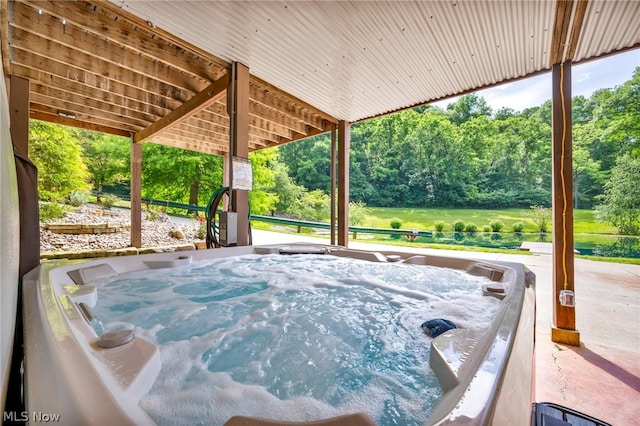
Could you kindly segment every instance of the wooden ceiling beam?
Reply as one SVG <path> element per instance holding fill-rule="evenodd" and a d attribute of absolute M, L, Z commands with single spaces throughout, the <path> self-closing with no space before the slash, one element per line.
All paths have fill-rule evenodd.
<path fill-rule="evenodd" d="M 207 129 L 200 126 L 199 123 L 194 123 L 192 118 L 173 128 L 163 132 L 162 137 L 166 134 L 177 137 L 205 141 L 211 139 L 221 141 L 228 145 L 229 138 L 228 129 L 211 128 Z"/>
<path fill-rule="evenodd" d="M 12 46 L 14 50 L 21 49 L 34 53 L 49 61 L 54 61 L 85 70 L 131 86 L 137 87 L 145 91 L 166 96 L 183 102 L 193 96 L 194 92 L 181 87 L 162 82 L 116 65 L 97 57 L 81 54 L 74 49 L 36 35 L 31 34 L 21 29 L 14 28 Z M 40 68 L 47 69 L 49 64 L 43 63 Z M 55 58 L 51 58 L 51 52 L 55 52 Z"/>
<path fill-rule="evenodd" d="M 577 2 L 573 20 L 569 40 L 569 44 L 567 49 L 566 56 L 565 60 L 569 61 L 573 61 L 574 59 L 580 37 L 581 32 L 588 3 L 588 0 L 577 0 Z"/>
<path fill-rule="evenodd" d="M 153 140 L 150 140 L 145 143 L 156 143 L 177 148 L 191 150 L 216 155 L 222 155 L 228 151 L 228 144 L 226 140 L 211 138 L 200 138 L 191 136 L 187 133 L 180 132 L 175 128 L 156 136 Z M 250 135 L 249 144 L 250 151 L 266 148 L 275 145 L 270 145 Z"/>
<path fill-rule="evenodd" d="M 194 115 L 192 119 L 194 119 L 203 123 L 211 123 L 215 125 L 221 126 L 228 129 L 229 125 L 229 118 L 228 114 L 219 112 L 221 109 L 226 112 L 226 106 L 220 102 L 225 99 L 223 97 L 216 102 L 212 105 Z M 228 134 L 228 130 L 224 131 Z M 215 107 L 215 112 L 214 109 L 214 105 Z"/>
<path fill-rule="evenodd" d="M 221 156 L 225 154 L 226 150 L 218 149 L 214 146 L 203 146 L 203 145 L 190 142 L 179 141 L 175 141 L 170 139 L 160 139 L 151 143 L 155 143 L 167 146 L 199 152 L 212 155 L 217 155 Z"/>
<path fill-rule="evenodd" d="M 176 147 L 183 147 L 186 145 L 190 145 L 192 150 L 198 150 L 197 147 L 201 146 L 206 149 L 214 148 L 222 153 L 229 151 L 227 140 L 208 138 L 204 138 L 192 137 L 185 133 L 176 131 L 176 129 L 172 129 L 147 142 L 148 143 L 162 143 L 160 144 Z M 251 135 L 249 136 L 249 147 L 250 151 L 266 148 L 276 145 L 269 144 Z"/>
<path fill-rule="evenodd" d="M 85 111 L 90 110 L 94 111 L 94 115 L 105 116 L 110 116 L 116 119 L 121 117 L 123 121 L 143 128 L 156 121 L 159 117 L 155 115 L 145 113 L 141 111 L 134 115 L 128 114 L 127 110 L 105 102 L 101 100 L 68 92 L 62 89 L 43 85 L 39 83 L 31 82 L 31 94 L 38 95 L 48 98 L 66 102 L 73 111 Z"/>
<path fill-rule="evenodd" d="M 9 39 L 8 10 L 8 1 L 0 1 L 0 51 L 2 58 L 2 69 L 6 80 L 8 81 L 8 77 L 10 72 L 10 56 Z"/>
<path fill-rule="evenodd" d="M 213 146 L 219 149 L 228 150 L 228 135 L 221 136 L 212 134 L 208 135 L 193 134 L 187 131 L 184 131 L 179 128 L 173 128 L 149 141 L 150 142 L 158 140 L 172 140 L 176 142 L 188 142 L 196 144 L 201 144 L 204 146 Z"/>
<path fill-rule="evenodd" d="M 229 136 L 229 132 L 228 127 L 219 125 L 214 123 L 207 122 L 203 120 L 198 120 L 191 118 L 176 127 L 180 130 L 205 137 L 212 135 L 220 139 L 224 139 L 228 144 Z"/>
<path fill-rule="evenodd" d="M 156 107 L 169 111 L 180 105 L 181 101 L 141 90 L 135 87 L 118 82 L 98 74 L 45 58 L 40 55 L 14 48 L 12 59 L 12 73 L 19 76 L 48 85 L 57 85 L 66 90 L 74 91 L 74 84 L 80 85 L 75 87 L 86 87 L 86 90 L 95 91 L 100 98 L 112 93 L 116 93 L 126 99 L 146 105 L 143 110 L 147 110 L 151 107 Z M 42 68 L 41 64 L 46 64 L 46 69 Z"/>
<path fill-rule="evenodd" d="M 285 114 L 289 116 L 313 127 L 321 128 L 323 124 L 323 120 L 321 116 L 313 113 L 306 109 L 286 101 L 279 97 L 275 96 L 265 88 L 250 84 L 250 97 L 253 101 L 263 105 L 281 113 Z"/>
<path fill-rule="evenodd" d="M 50 122 L 97 131 L 110 134 L 127 137 L 130 137 L 131 133 L 123 129 L 91 122 L 85 121 L 80 117 L 76 117 L 76 119 L 61 117 L 57 114 L 57 111 L 53 110 L 49 107 L 44 105 L 31 103 L 30 112 L 30 118 Z"/>
<path fill-rule="evenodd" d="M 249 131 L 250 135 L 254 136 L 258 139 L 264 141 L 265 144 L 268 144 L 271 140 L 274 143 L 280 139 L 290 137 L 290 135 L 286 136 L 282 136 L 264 129 L 258 126 L 250 124 Z"/>
<path fill-rule="evenodd" d="M 334 117 L 296 97 L 257 77 L 251 76 L 251 82 L 276 96 L 287 100 L 288 103 L 296 105 L 306 110 L 315 116 L 319 116 L 320 120 L 325 120 L 337 124 L 340 120 Z"/>
<path fill-rule="evenodd" d="M 273 129 L 274 132 L 284 137 L 288 137 L 292 131 L 306 132 L 310 128 L 307 124 L 271 109 L 270 109 L 250 99 L 250 119 L 256 118 L 262 120 L 265 127 Z M 228 126 L 228 117 L 225 104 L 220 101 L 205 110 L 199 117 L 205 120 L 210 120 Z M 259 125 L 257 120 L 253 120 L 253 125 Z M 279 115 L 284 119 L 279 122 Z"/>
<path fill-rule="evenodd" d="M 217 102 L 209 106 L 201 115 L 203 117 L 207 117 L 206 120 L 214 120 L 215 122 L 220 124 L 224 122 L 227 127 L 229 124 L 229 116 L 227 110 L 226 102 L 226 98 L 222 98 Z"/>
<path fill-rule="evenodd" d="M 303 133 L 307 131 L 308 125 L 302 121 L 294 119 L 283 113 L 272 109 L 250 99 L 249 112 L 252 115 L 258 116 L 266 120 L 284 127 L 292 131 L 295 131 Z"/>
<path fill-rule="evenodd" d="M 14 44 L 18 44 L 23 33 L 28 34 L 30 38 L 38 37 L 42 40 L 48 40 L 73 51 L 75 56 L 85 55 L 89 58 L 93 58 L 145 76 L 172 86 L 181 87 L 192 92 L 197 92 L 203 89 L 211 81 L 192 75 L 190 79 L 183 71 L 170 66 L 153 58 L 142 55 L 127 47 L 106 41 L 103 37 L 84 31 L 69 21 L 63 26 L 58 18 L 47 15 L 39 15 L 37 21 L 27 13 L 34 11 L 18 2 L 14 7 L 14 14 L 12 22 L 15 37 Z M 56 56 L 60 57 L 59 50 L 54 50 L 57 52 Z"/>
<path fill-rule="evenodd" d="M 227 152 L 229 120 L 224 94 L 229 64 L 169 34 L 157 29 L 108 1 L 82 1 L 70 2 L 13 0 L 8 7 L 4 1 L 0 8 L 0 15 L 12 9 L 12 21 L 4 20 L 3 30 L 9 34 L 2 39 L 8 54 L 4 61 L 11 67 L 11 72 L 30 80 L 32 87 L 31 115 L 35 118 L 129 137 L 133 134 L 134 141 L 141 142 L 150 138 L 166 145 L 213 153 Z M 328 123 L 338 121 L 314 107 L 251 75 L 249 122 L 249 150 L 262 149 L 324 132 Z M 76 120 L 58 116 L 58 109 L 76 114 Z"/>
<path fill-rule="evenodd" d="M 270 138 L 283 137 L 290 138 L 293 131 L 285 127 L 270 121 L 266 120 L 259 116 L 255 115 L 249 115 L 249 122 L 250 126 L 263 131 L 267 134 L 272 135 Z"/>
<path fill-rule="evenodd" d="M 306 133 L 299 133 L 297 132 L 292 134 L 290 142 L 291 141 L 295 141 L 322 134 L 329 132 L 331 129 L 331 123 L 329 123 L 325 122 L 325 128 L 323 129 L 312 128 Z"/>
<path fill-rule="evenodd" d="M 550 52 L 550 60 L 549 67 L 564 62 L 565 49 L 568 42 L 568 37 L 574 0 L 556 0 L 556 6 L 555 19 L 553 28 Z"/>
<path fill-rule="evenodd" d="M 249 148 L 250 152 L 253 151 L 268 148 L 274 146 L 276 146 L 276 144 L 254 137 L 250 134 L 249 137 Z"/>
<path fill-rule="evenodd" d="M 258 137 L 271 140 L 277 140 L 279 137 L 290 138 L 292 131 L 284 126 L 280 126 L 276 123 L 269 122 L 258 116 L 250 115 L 249 119 L 250 127 L 250 131 Z M 223 106 L 217 102 L 217 112 L 212 112 L 210 107 L 200 112 L 189 119 L 184 125 L 191 126 L 196 126 L 206 128 L 213 126 L 219 131 L 223 129 L 228 134 L 229 119 L 227 115 L 217 114 Z"/>
<path fill-rule="evenodd" d="M 125 122 L 120 118 L 116 116 L 96 116 L 90 108 L 85 108 L 81 110 L 74 110 L 74 105 L 68 103 L 57 99 L 45 97 L 36 93 L 31 93 L 30 111 L 35 111 L 48 112 L 57 116 L 59 110 L 69 114 L 75 115 L 76 119 L 80 121 L 90 122 L 109 127 L 118 128 L 131 134 L 139 131 L 142 127 L 131 123 Z"/>
<path fill-rule="evenodd" d="M 103 126 L 92 123 L 71 119 L 66 118 L 55 115 L 48 114 L 37 111 L 30 112 L 30 119 L 34 119 L 79 128 L 125 137 L 130 137 L 130 133 L 119 129 L 107 126 Z"/>
<path fill-rule="evenodd" d="M 57 111 L 59 110 L 74 114 L 78 117 L 82 116 L 85 121 L 90 121 L 94 120 L 108 126 L 117 127 L 135 132 L 145 128 L 148 123 L 136 117 L 123 117 L 117 114 L 113 114 L 105 112 L 87 105 L 75 103 L 68 100 L 46 95 L 32 91 L 30 95 L 31 101 L 36 104 L 47 105 L 53 110 Z"/>
<path fill-rule="evenodd" d="M 206 135 L 210 132 L 214 132 L 223 135 L 228 141 L 228 131 L 229 121 L 227 116 L 220 116 L 211 112 L 208 108 L 193 116 L 186 121 L 177 126 L 181 130 L 186 130 L 197 134 Z M 254 136 L 257 140 L 261 140 L 265 139 L 271 141 L 277 141 L 281 136 L 274 132 L 260 126 L 260 124 L 253 121 L 250 115 L 250 127 L 249 129 L 250 135 Z M 292 132 L 285 130 L 286 134 L 288 135 Z"/>
<path fill-rule="evenodd" d="M 163 108 L 153 104 L 141 102 L 130 97 L 126 97 L 114 92 L 95 88 L 95 87 L 80 83 L 74 80 L 67 80 L 53 74 L 46 74 L 42 71 L 27 68 L 21 65 L 13 64 L 13 74 L 18 75 L 31 81 L 30 83 L 52 88 L 65 88 L 59 90 L 67 90 L 71 96 L 79 96 L 91 99 L 99 99 L 111 106 L 110 111 L 114 112 L 118 111 L 122 115 L 128 114 L 132 111 L 140 112 L 142 114 L 148 114 L 155 117 L 152 122 L 168 113 L 171 109 Z"/>
<path fill-rule="evenodd" d="M 157 28 L 153 28 L 146 22 L 140 18 L 107 1 L 86 2 L 50 1 L 21 1 L 36 10 L 40 9 L 51 15 L 74 23 L 82 28 L 95 34 L 109 41 L 134 49 L 139 53 L 156 59 L 166 64 L 210 81 L 214 81 L 221 77 L 229 67 L 229 63 L 179 39 L 173 35 Z"/>
<path fill-rule="evenodd" d="M 221 98 L 226 94 L 226 90 L 229 83 L 229 75 L 228 73 L 214 82 L 202 91 L 159 120 L 143 130 L 134 135 L 134 143 L 140 143 L 167 129 L 172 127 L 187 119 L 191 116 L 201 111 Z"/>

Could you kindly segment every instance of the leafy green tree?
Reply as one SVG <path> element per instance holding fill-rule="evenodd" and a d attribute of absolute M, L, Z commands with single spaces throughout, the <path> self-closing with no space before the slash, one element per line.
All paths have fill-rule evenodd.
<path fill-rule="evenodd" d="M 198 152 L 175 148 L 153 143 L 145 143 L 143 147 L 142 174 L 142 197 L 157 199 L 168 199 L 172 201 L 201 205 L 206 205 L 212 192 L 222 185 L 222 172 L 223 168 L 222 157 Z"/>
<path fill-rule="evenodd" d="M 551 187 L 550 175 L 551 171 L 550 135 L 551 129 L 535 117 L 513 116 L 506 119 L 496 121 L 498 132 L 485 131 L 488 148 L 484 153 L 485 157 L 482 164 L 484 169 L 477 172 L 479 183 L 482 187 L 481 206 L 507 207 L 512 206 L 527 206 L 533 204 L 550 205 L 551 199 L 550 191 Z"/>
<path fill-rule="evenodd" d="M 572 122 L 574 126 L 576 125 L 588 123 L 593 117 L 592 110 L 593 112 L 593 106 L 589 100 L 583 96 L 579 95 L 572 98 Z"/>
<path fill-rule="evenodd" d="M 477 191 L 473 178 L 473 159 L 469 157 L 464 140 L 458 136 L 458 128 L 442 115 L 430 112 L 421 116 L 419 121 L 407 138 L 404 145 L 409 153 L 404 159 L 400 168 L 407 177 L 407 183 L 410 189 L 411 198 L 406 200 L 404 205 L 435 206 L 444 206 L 449 207 L 465 205 L 469 197 L 474 197 Z"/>
<path fill-rule="evenodd" d="M 73 190 L 85 191 L 89 189 L 88 179 L 89 175 L 87 168 L 83 160 L 81 147 L 74 135 L 73 129 L 63 126 L 35 120 L 31 120 L 29 124 L 29 156 L 38 169 L 38 190 L 40 199 L 46 201 L 64 201 Z"/>
<path fill-rule="evenodd" d="M 547 100 L 540 106 L 533 107 L 525 109 L 522 111 L 521 115 L 527 118 L 533 118 L 537 120 L 550 126 L 552 125 L 552 105 L 551 100 Z"/>
<path fill-rule="evenodd" d="M 573 163 L 574 208 L 592 208 L 598 202 L 598 197 L 602 192 L 608 175 L 607 171 L 602 170 L 601 161 L 593 157 L 591 150 L 593 139 L 593 123 L 587 123 L 583 125 L 576 125 L 573 129 L 574 141 L 572 153 Z"/>
<path fill-rule="evenodd" d="M 310 190 L 319 189 L 328 193 L 330 189 L 331 140 L 327 135 L 321 135 L 280 146 L 278 149 L 281 159 L 288 165 L 289 173 L 296 184 L 301 185 Z"/>
<path fill-rule="evenodd" d="M 251 208 L 251 212 L 255 214 L 266 214 L 274 209 L 278 200 L 278 196 L 274 191 L 276 183 L 273 165 L 277 160 L 278 152 L 274 149 L 263 149 L 265 150 L 255 151 L 249 154 L 249 158 L 252 166 L 253 182 L 252 189 L 249 193 L 249 200 Z"/>
<path fill-rule="evenodd" d="M 355 202 L 349 202 L 349 225 L 355 226 L 363 224 L 365 220 L 368 213 L 367 208 L 365 203 L 361 201 Z"/>
<path fill-rule="evenodd" d="M 605 192 L 602 198 L 603 203 L 596 208 L 596 218 L 601 221 L 610 223 L 616 227 L 620 234 L 636 235 L 640 233 L 640 191 L 638 191 L 638 178 L 640 175 L 640 156 L 634 156 L 627 154 L 618 159 L 618 161 L 612 172 L 610 180 L 605 185 Z"/>
<path fill-rule="evenodd" d="M 314 190 L 305 193 L 300 205 L 300 212 L 301 218 L 322 221 L 329 219 L 330 203 L 330 197 L 321 190 Z"/>
<path fill-rule="evenodd" d="M 600 89 L 582 104 L 578 101 L 578 106 L 585 110 L 580 114 L 585 117 L 573 126 L 574 139 L 574 198 L 576 207 L 591 208 L 598 202 L 598 198 L 605 190 L 605 183 L 609 178 L 619 158 L 638 149 L 640 137 L 640 121 L 637 114 L 640 110 L 640 67 L 636 67 L 632 79 L 613 89 Z"/>
<path fill-rule="evenodd" d="M 529 215 L 536 225 L 540 233 L 545 233 L 549 230 L 549 226 L 551 221 L 551 210 L 546 207 L 535 205 L 530 207 Z"/>
<path fill-rule="evenodd" d="M 296 184 L 291 178 L 288 173 L 287 167 L 284 163 L 280 162 L 272 165 L 274 174 L 274 186 L 272 189 L 276 197 L 276 203 L 274 207 L 276 211 L 284 213 L 294 214 L 292 208 L 298 203 L 306 189 L 301 186 Z"/>
<path fill-rule="evenodd" d="M 495 113 L 494 118 L 496 120 L 505 120 L 511 117 L 513 117 L 517 115 L 517 114 L 514 109 L 506 107 L 502 107 L 504 108 L 501 108 Z"/>
<path fill-rule="evenodd" d="M 447 106 L 447 111 L 451 120 L 454 124 L 459 125 L 474 118 L 482 116 L 488 117 L 491 116 L 491 109 L 483 98 L 476 94 L 469 94 L 460 97 L 455 103 L 452 103 Z"/>
<path fill-rule="evenodd" d="M 130 174 L 130 140 L 126 138 L 95 132 L 84 130 L 77 130 L 83 149 L 83 154 L 94 188 L 98 193 L 102 193 L 104 187 L 128 181 Z"/>

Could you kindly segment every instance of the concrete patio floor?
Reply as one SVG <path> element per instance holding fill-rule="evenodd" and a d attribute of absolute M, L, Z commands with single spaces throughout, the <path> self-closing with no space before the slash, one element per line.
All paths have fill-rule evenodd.
<path fill-rule="evenodd" d="M 505 254 L 384 246 L 358 241 L 349 241 L 349 247 L 355 249 L 409 251 L 425 254 L 522 263 L 536 274 L 536 299 L 535 402 L 552 402 L 586 414 L 613 425 L 640 425 L 640 265 L 630 265 L 575 259 L 576 326 L 580 334 L 581 346 L 575 347 L 553 343 L 550 338 L 552 319 L 552 271 L 551 254 Z M 253 245 L 295 242 L 310 242 L 329 244 L 327 239 L 254 230 Z"/>

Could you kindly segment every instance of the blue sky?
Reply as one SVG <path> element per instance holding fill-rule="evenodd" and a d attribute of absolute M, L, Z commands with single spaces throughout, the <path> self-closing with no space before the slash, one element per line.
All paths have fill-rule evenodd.
<path fill-rule="evenodd" d="M 602 88 L 613 88 L 622 84 L 631 78 L 635 67 L 640 66 L 640 48 L 631 51 L 577 65 L 572 68 L 572 96 L 582 95 L 588 98 L 595 91 Z M 518 111 L 543 104 L 546 100 L 551 99 L 551 72 L 538 76 L 505 84 L 476 92 L 480 96 L 484 98 L 494 112 L 503 107 L 508 107 Z M 445 109 L 449 103 L 456 101 L 457 97 L 433 104 Z"/>

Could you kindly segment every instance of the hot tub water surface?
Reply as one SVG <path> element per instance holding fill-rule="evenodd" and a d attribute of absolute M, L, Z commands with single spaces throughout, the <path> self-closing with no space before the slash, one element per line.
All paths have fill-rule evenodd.
<path fill-rule="evenodd" d="M 160 346 L 162 369 L 155 383 L 139 404 L 159 424 L 222 424 L 233 415 L 261 416 L 286 421 L 310 421 L 353 412 L 365 412 L 382 425 L 423 423 L 443 392 L 429 364 L 430 339 L 419 327 L 426 320 L 438 317 L 451 319 L 461 328 L 482 330 L 488 327 L 501 302 L 497 298 L 482 296 L 482 285 L 490 282 L 487 278 L 473 276 L 457 270 L 427 266 L 367 262 L 349 258 L 323 255 L 245 255 L 195 262 L 179 268 L 135 271 L 97 282 L 99 297 L 93 312 L 102 322 L 106 331 L 129 329 Z"/>

